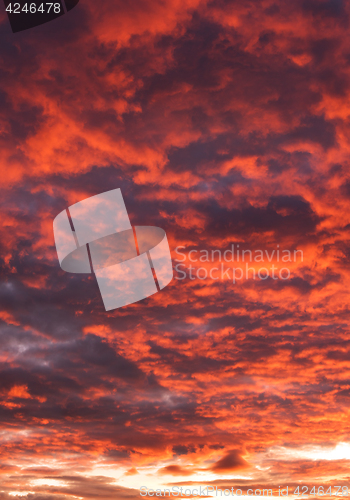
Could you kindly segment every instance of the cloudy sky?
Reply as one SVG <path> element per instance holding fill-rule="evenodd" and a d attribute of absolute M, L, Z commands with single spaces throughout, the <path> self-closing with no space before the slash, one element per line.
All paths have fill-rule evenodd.
<path fill-rule="evenodd" d="M 344 0 L 109 0 L 83 0 L 68 14 L 47 24 L 13 35 L 3 5 L 0 10 L 1 269 L 0 304 L 0 500 L 8 500 L 18 495 L 27 500 L 140 499 L 138 487 L 163 488 L 172 485 L 213 485 L 240 489 L 304 485 L 348 485 L 350 461 L 350 338 L 349 334 L 350 274 L 350 175 L 349 171 L 350 99 L 350 4 Z M 175 279 L 162 292 L 137 303 L 106 313 L 94 275 L 67 274 L 59 268 L 51 224 L 58 213 L 82 199 L 120 187 L 133 225 L 156 225 L 166 230 L 175 268 L 180 245 L 189 265 L 189 250 L 230 249 L 232 244 L 252 250 L 300 249 L 304 258 L 288 264 L 289 279 L 211 279 Z M 202 262 L 203 274 L 218 263 Z M 284 265 L 272 258 L 279 270 Z"/>

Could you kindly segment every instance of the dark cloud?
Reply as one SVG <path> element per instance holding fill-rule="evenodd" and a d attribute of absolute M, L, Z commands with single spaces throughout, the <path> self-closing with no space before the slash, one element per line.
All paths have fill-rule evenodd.
<path fill-rule="evenodd" d="M 162 475 L 167 474 L 165 475 L 169 474 L 175 476 L 177 475 L 182 476 L 188 476 L 192 474 L 193 474 L 193 470 L 189 469 L 186 469 L 180 466 L 176 465 L 169 465 L 159 470 L 158 473 Z"/>
<path fill-rule="evenodd" d="M 225 472 L 244 469 L 250 467 L 247 461 L 245 461 L 237 450 L 233 450 L 229 452 L 212 466 L 211 469 L 215 472 Z"/>

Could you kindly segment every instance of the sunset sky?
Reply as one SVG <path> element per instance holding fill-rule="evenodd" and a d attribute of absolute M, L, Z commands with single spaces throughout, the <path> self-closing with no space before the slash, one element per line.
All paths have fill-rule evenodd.
<path fill-rule="evenodd" d="M 0 500 L 19 498 L 27 500 L 134 500 L 140 498 L 139 487 L 164 488 L 170 485 L 212 485 L 225 488 L 275 488 L 281 487 L 350 485 L 350 160 L 350 2 L 345 0 L 81 0 L 73 10 L 50 23 L 13 34 L 2 2 L 0 6 L 1 281 L 0 290 Z M 158 226 L 166 231 L 175 269 L 179 246 L 187 257 L 190 250 L 239 248 L 272 252 L 277 249 L 301 250 L 304 258 L 288 264 L 289 279 L 189 279 L 174 279 L 163 291 L 139 302 L 106 313 L 94 275 L 64 273 L 59 266 L 53 235 L 53 220 L 62 210 L 88 197 L 120 187 L 133 226 Z M 217 262 L 191 263 L 210 270 Z M 287 265 L 272 258 L 279 269 Z"/>

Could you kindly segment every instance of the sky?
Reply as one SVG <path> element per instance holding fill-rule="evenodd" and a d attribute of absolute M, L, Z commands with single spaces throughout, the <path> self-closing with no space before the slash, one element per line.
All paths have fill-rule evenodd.
<path fill-rule="evenodd" d="M 230 488 L 273 488 L 277 496 L 279 487 L 348 485 L 350 460 L 350 337 L 349 333 L 350 215 L 349 137 L 350 133 L 350 4 L 344 0 L 163 0 L 82 0 L 72 11 L 54 21 L 13 35 L 4 8 L 0 8 L 1 279 L 0 299 L 0 500 L 19 498 L 30 500 L 133 500 L 140 497 L 139 487 L 156 488 L 207 485 Z M 65 273 L 59 266 L 53 235 L 53 220 L 61 211 L 85 198 L 120 187 L 133 226 L 158 226 L 166 231 L 174 263 L 174 279 L 163 291 L 136 303 L 106 313 L 94 275 Z M 264 262 L 248 262 L 257 271 L 275 264 L 281 275 L 233 279 L 232 266 L 244 272 L 244 264 L 204 258 L 216 249 L 223 253 L 233 247 L 264 253 Z M 288 249 L 294 258 L 281 262 L 276 254 Z M 179 272 L 191 265 L 196 269 L 192 278 Z M 220 265 L 231 268 L 225 276 L 220 276 Z"/>

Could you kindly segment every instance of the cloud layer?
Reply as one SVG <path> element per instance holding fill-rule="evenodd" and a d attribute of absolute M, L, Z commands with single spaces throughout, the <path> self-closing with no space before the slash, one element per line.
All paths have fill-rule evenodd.
<path fill-rule="evenodd" d="M 4 12 L 0 13 L 1 29 L 0 137 L 2 182 L 0 372 L 0 500 L 7 500 L 19 493 L 32 500 L 139 498 L 139 486 L 158 487 L 171 484 L 212 484 L 237 488 L 347 484 L 350 456 L 348 421 L 349 394 L 349 264 L 350 260 L 349 89 L 349 5 L 343 0 L 250 1 L 184 0 L 126 2 L 81 0 L 77 7 L 57 21 L 13 35 Z M 190 262 L 189 250 L 229 250 L 232 244 L 251 250 L 301 249 L 304 260 L 290 263 L 290 279 L 193 279 L 176 279 L 160 293 L 131 306 L 105 313 L 94 276 L 67 274 L 59 269 L 53 238 L 52 221 L 57 214 L 78 200 L 120 187 L 133 225 L 156 225 L 166 230 L 176 266 L 181 245 L 188 264 L 208 270 L 222 262 Z"/>

